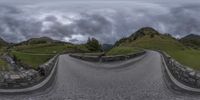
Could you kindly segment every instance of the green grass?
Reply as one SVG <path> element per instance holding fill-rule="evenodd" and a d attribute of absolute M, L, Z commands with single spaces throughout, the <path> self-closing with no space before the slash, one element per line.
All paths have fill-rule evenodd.
<path fill-rule="evenodd" d="M 136 47 L 147 49 L 156 50 L 161 50 L 166 52 L 176 60 L 182 64 L 197 70 L 200 70 L 200 50 L 197 50 L 186 47 L 182 44 L 176 40 L 170 37 L 164 36 L 163 35 L 157 36 L 157 35 L 151 39 L 149 35 L 145 35 L 147 36 L 141 37 L 141 38 L 136 40 L 132 42 L 129 42 L 127 41 L 121 44 L 121 46 Z"/>
<path fill-rule="evenodd" d="M 45 54 L 53 54 L 60 53 L 64 52 L 67 48 L 67 47 L 63 45 L 59 45 L 57 46 L 53 46 L 43 47 L 37 48 L 25 49 L 21 50 L 21 52 L 32 53 Z"/>
<path fill-rule="evenodd" d="M 173 39 L 173 38 L 165 36 L 157 36 L 157 35 L 152 38 L 151 39 L 149 35 L 147 35 L 139 39 L 134 41 L 135 42 L 128 43 L 130 42 L 126 42 L 120 45 L 125 46 L 127 46 L 136 47 L 148 49 L 161 50 L 169 50 L 171 51 L 176 50 L 180 50 L 187 49 L 183 46 L 185 45 L 183 45 L 176 40 Z"/>
<path fill-rule="evenodd" d="M 116 47 L 107 52 L 106 55 L 110 56 L 115 55 L 125 55 L 133 53 L 137 53 L 137 52 L 141 51 L 141 49 L 132 47 L 127 47 L 119 46 L 121 47 Z"/>
<path fill-rule="evenodd" d="M 1 59 L 0 60 L 0 71 L 8 71 L 9 70 L 9 66 L 6 61 L 5 61 Z M 4 54 L 5 50 L 4 46 L 3 48 L 0 48 L 0 56 Z"/>
<path fill-rule="evenodd" d="M 8 69 L 8 65 L 4 60 L 0 59 L 0 71 L 7 71 Z"/>
<path fill-rule="evenodd" d="M 10 54 L 14 56 L 15 56 L 18 61 L 35 69 L 40 65 L 44 63 L 54 56 L 55 55 L 59 53 L 68 52 L 89 52 L 89 51 L 84 45 L 80 45 L 64 44 L 51 44 L 45 43 L 47 44 L 40 44 L 24 45 L 17 46 L 13 48 L 12 47 Z"/>
<path fill-rule="evenodd" d="M 188 49 L 186 50 L 181 50 L 171 51 L 167 51 L 168 54 L 172 56 L 172 58 L 176 59 L 178 61 L 182 64 L 197 70 L 200 70 L 200 50 Z"/>
<path fill-rule="evenodd" d="M 14 51 L 12 51 L 11 54 L 15 56 L 17 59 L 18 60 L 20 60 L 23 64 L 27 64 L 28 65 L 32 68 L 35 69 L 40 65 L 46 62 L 55 55 L 35 55 L 23 53 Z"/>
<path fill-rule="evenodd" d="M 54 54 L 66 52 L 89 52 L 89 51 L 84 45 L 80 45 L 64 44 L 38 44 L 34 45 L 25 45 L 14 47 L 14 49 L 12 50 L 28 53 L 43 54 Z"/>

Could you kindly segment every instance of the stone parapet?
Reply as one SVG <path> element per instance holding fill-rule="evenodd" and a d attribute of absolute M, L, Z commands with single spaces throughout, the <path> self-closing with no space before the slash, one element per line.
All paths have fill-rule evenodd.
<path fill-rule="evenodd" d="M 27 70 L 23 69 L 19 69 L 18 71 L 4 71 L 0 72 L 0 88 L 3 89 L 17 89 L 30 87 L 39 83 L 47 77 L 50 73 L 52 69 L 55 64 L 58 57 L 58 55 L 55 56 L 51 59 L 45 63 L 43 64 L 38 67 L 38 70 L 31 69 Z"/>
<path fill-rule="evenodd" d="M 162 55 L 167 66 L 171 73 L 178 81 L 187 86 L 194 88 L 200 88 L 200 72 L 196 71 L 192 69 L 187 66 L 181 64 L 166 53 L 161 51 L 159 51 Z"/>
<path fill-rule="evenodd" d="M 140 52 L 126 55 L 108 56 L 101 55 L 97 56 L 91 56 L 85 55 L 78 53 L 80 54 L 69 54 L 70 57 L 71 55 L 71 57 L 87 61 L 96 62 L 109 62 L 118 61 L 122 61 L 130 59 L 144 54 L 146 53 L 146 51 L 142 51 Z"/>

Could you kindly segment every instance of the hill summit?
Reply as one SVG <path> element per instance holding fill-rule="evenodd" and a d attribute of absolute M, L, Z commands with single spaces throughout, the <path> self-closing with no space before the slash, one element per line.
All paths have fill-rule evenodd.
<path fill-rule="evenodd" d="M 157 50 L 166 50 L 164 51 L 173 50 L 183 49 L 185 48 L 184 45 L 170 35 L 168 34 L 162 34 L 157 31 L 154 29 L 150 27 L 145 27 L 143 28 L 142 28 L 137 31 L 128 37 L 124 38 L 123 38 L 115 43 L 115 46 L 129 46 L 141 48 Z"/>
<path fill-rule="evenodd" d="M 121 43 L 126 42 L 136 41 L 136 40 L 141 38 L 145 36 L 149 36 L 153 38 L 154 36 L 158 36 L 161 34 L 159 32 L 154 29 L 150 27 L 146 27 L 142 28 L 138 30 L 134 33 L 128 37 L 125 37 L 121 39 L 115 43 L 115 46 L 119 46 Z"/>
<path fill-rule="evenodd" d="M 153 37 L 155 35 L 160 35 L 160 33 L 154 29 L 150 27 L 146 27 L 142 28 L 137 31 L 128 38 L 133 38 L 131 39 L 135 40 L 146 35 L 149 35 Z"/>

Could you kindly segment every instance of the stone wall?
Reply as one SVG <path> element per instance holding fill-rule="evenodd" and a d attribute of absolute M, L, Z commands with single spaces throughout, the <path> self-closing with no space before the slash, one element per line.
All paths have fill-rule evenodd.
<path fill-rule="evenodd" d="M 29 87 L 35 85 L 39 83 L 47 77 L 45 76 L 48 76 L 52 69 L 55 64 L 56 61 L 58 57 L 58 55 L 55 56 L 44 64 L 40 66 L 38 70 L 31 69 L 27 70 L 23 69 L 19 69 L 18 71 L 4 71 L 0 72 L 0 88 L 3 89 L 13 89 L 24 88 Z M 42 73 L 43 72 L 45 73 Z"/>
<path fill-rule="evenodd" d="M 100 58 L 99 56 L 86 56 L 79 54 L 70 54 L 70 56 L 75 58 L 87 61 L 97 62 L 101 59 Z"/>
<path fill-rule="evenodd" d="M 38 72 L 32 69 L 30 70 L 21 70 L 18 72 L 11 71 L 7 72 L 1 72 L 0 75 L 1 79 L 0 77 L 0 87 L 3 88 L 17 88 L 26 87 L 36 82 L 38 78 L 39 75 Z"/>
<path fill-rule="evenodd" d="M 45 63 L 39 66 L 38 71 L 40 74 L 40 75 L 44 76 L 48 76 L 53 68 L 55 64 L 58 57 L 58 55 L 55 56 L 51 59 Z"/>
<path fill-rule="evenodd" d="M 144 54 L 145 52 L 146 54 L 146 51 L 141 51 L 141 52 L 125 55 L 111 56 L 104 56 L 104 54 L 97 56 L 89 56 L 81 54 L 70 54 L 70 56 L 75 58 L 87 61 L 96 62 L 106 62 L 121 61 L 126 60 L 139 56 Z"/>
<path fill-rule="evenodd" d="M 200 73 L 188 67 L 181 64 L 175 60 L 170 56 L 167 53 L 163 52 L 160 51 L 161 55 L 162 54 L 166 64 L 172 75 L 180 82 L 188 86 L 195 88 L 200 88 Z"/>

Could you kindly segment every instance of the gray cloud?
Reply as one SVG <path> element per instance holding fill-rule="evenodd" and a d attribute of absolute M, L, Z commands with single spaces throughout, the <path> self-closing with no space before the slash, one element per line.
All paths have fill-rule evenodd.
<path fill-rule="evenodd" d="M 164 16 L 159 16 L 161 17 L 160 21 L 166 25 L 164 26 L 168 28 L 168 32 L 173 33 L 173 34 L 182 36 L 185 35 L 192 33 L 199 34 L 200 36 L 200 14 L 198 13 L 200 9 L 200 6 L 198 5 L 184 5 L 186 6 L 182 6 L 174 8 L 173 7 L 170 11 L 170 14 L 168 16 L 162 15 Z"/>
<path fill-rule="evenodd" d="M 26 16 L 21 10 L 14 7 L 8 6 L 1 6 L 0 21 L 0 33 L 2 37 L 11 42 L 18 42 L 27 39 L 27 38 L 35 35 L 36 34 L 40 34 L 40 32 L 41 22 L 38 22 L 33 19 L 32 19 L 25 18 L 30 16 Z"/>
<path fill-rule="evenodd" d="M 114 43 L 116 40 L 129 35 L 138 29 L 142 27 L 148 26 L 153 27 L 163 33 L 170 33 L 175 36 L 183 36 L 192 33 L 200 34 L 200 21 L 198 12 L 200 9 L 199 5 L 185 4 L 180 5 L 166 6 L 159 3 L 125 3 L 126 6 L 122 7 L 115 6 L 111 6 L 111 4 L 98 4 L 97 7 L 91 6 L 87 6 L 80 4 L 75 4 L 79 6 L 79 8 L 83 7 L 83 9 L 77 9 L 70 6 L 70 10 L 65 10 L 69 8 L 61 10 L 54 5 L 54 7 L 58 9 L 52 10 L 51 7 L 49 9 L 36 6 L 25 5 L 23 6 L 0 5 L 0 36 L 6 40 L 12 42 L 18 42 L 34 37 L 48 36 L 55 39 L 77 43 L 86 41 L 89 36 L 95 37 L 99 40 L 104 43 Z"/>

